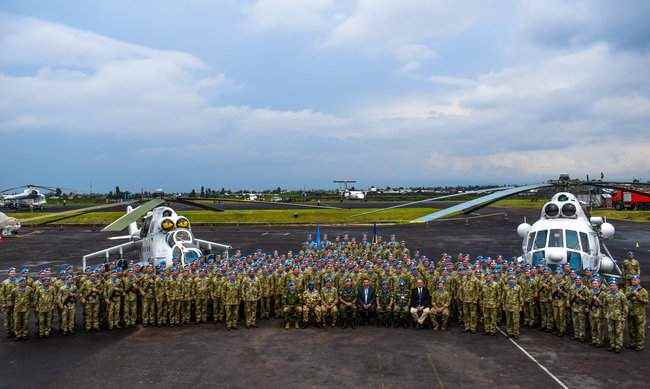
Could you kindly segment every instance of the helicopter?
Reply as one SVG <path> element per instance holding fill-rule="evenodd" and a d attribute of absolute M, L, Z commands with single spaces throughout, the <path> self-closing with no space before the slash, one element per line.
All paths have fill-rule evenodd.
<path fill-rule="evenodd" d="M 19 221 L 16 218 L 8 216 L 0 211 L 0 236 L 4 237 L 13 236 L 20 229 L 21 225 Z"/>
<path fill-rule="evenodd" d="M 43 190 L 56 193 L 57 195 L 61 195 L 61 189 L 48 187 L 37 185 L 24 185 L 0 191 L 0 205 L 8 205 L 9 207 L 16 208 L 27 207 L 33 209 L 35 208 L 42 209 L 47 202 Z M 5 194 L 22 188 L 24 188 L 22 192 L 17 193 Z"/>
<path fill-rule="evenodd" d="M 128 228 L 128 235 L 108 238 L 112 240 L 126 239 L 128 242 L 91 253 L 82 257 L 82 267 L 85 271 L 89 259 L 102 258 L 108 261 L 112 254 L 118 254 L 122 259 L 125 252 L 139 250 L 141 262 L 145 264 L 152 264 L 157 267 L 162 266 L 166 268 L 179 264 L 184 267 L 206 255 L 212 253 L 212 249 L 223 249 L 226 256 L 232 247 L 227 244 L 213 242 L 196 238 L 191 231 L 190 221 L 185 217 L 180 215 L 173 209 L 163 204 L 168 203 L 178 203 L 217 212 L 225 211 L 204 203 L 198 202 L 196 198 L 189 199 L 178 196 L 165 198 L 163 194 L 161 197 L 150 200 L 137 207 L 127 206 L 126 214 L 104 227 L 102 231 L 118 232 Z M 250 200 L 226 199 L 209 199 L 214 201 L 255 203 L 329 209 L 337 207 Z M 142 218 L 142 227 L 138 227 L 137 222 Z"/>
<path fill-rule="evenodd" d="M 638 192 L 639 183 L 597 181 L 573 179 L 563 173 L 558 179 L 543 183 L 512 187 L 496 187 L 441 196 L 361 213 L 353 216 L 358 216 L 416 204 L 437 201 L 470 194 L 488 194 L 420 217 L 411 221 L 413 223 L 427 223 L 453 215 L 471 213 L 495 202 L 518 194 L 543 188 L 552 188 L 558 190 L 542 208 L 539 220 L 531 225 L 524 220 L 517 228 L 517 233 L 522 239 L 522 255 L 517 258 L 518 262 L 536 266 L 541 264 L 554 268 L 567 264 L 578 273 L 589 269 L 602 275 L 620 280 L 621 271 L 616 261 L 607 248 L 604 241 L 614 236 L 616 228 L 601 217 L 589 217 L 589 209 L 583 209 L 583 205 L 574 194 L 567 192 L 569 188 L 581 186 L 609 189 L 621 189 L 633 192 Z"/>

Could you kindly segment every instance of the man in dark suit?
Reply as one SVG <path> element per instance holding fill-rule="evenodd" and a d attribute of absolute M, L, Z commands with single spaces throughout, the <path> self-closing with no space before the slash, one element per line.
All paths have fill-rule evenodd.
<path fill-rule="evenodd" d="M 412 290 L 411 295 L 411 304 L 410 311 L 412 316 L 416 323 L 418 328 L 422 327 L 429 314 L 431 303 L 431 299 L 430 294 L 428 290 L 424 285 L 424 281 L 422 279 L 418 279 L 416 283 L 416 288 Z"/>
<path fill-rule="evenodd" d="M 368 323 L 370 319 L 374 317 L 375 311 L 375 297 L 376 299 L 374 288 L 370 287 L 370 282 L 367 278 L 363 280 L 363 286 L 359 287 L 357 295 L 357 301 L 358 311 L 361 319 L 361 323 L 364 324 Z"/>

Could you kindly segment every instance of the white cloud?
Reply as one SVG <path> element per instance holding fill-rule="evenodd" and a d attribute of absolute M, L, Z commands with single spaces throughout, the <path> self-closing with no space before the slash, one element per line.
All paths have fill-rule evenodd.
<path fill-rule="evenodd" d="M 477 82 L 473 79 L 457 77 L 443 76 L 430 76 L 429 79 L 432 83 L 442 85 L 456 87 L 469 87 L 476 86 Z"/>
<path fill-rule="evenodd" d="M 243 8 L 249 20 L 248 21 L 255 29 L 262 30 L 307 31 L 317 31 L 325 29 L 339 18 L 339 14 L 336 11 L 338 7 L 334 0 L 259 0 Z"/>

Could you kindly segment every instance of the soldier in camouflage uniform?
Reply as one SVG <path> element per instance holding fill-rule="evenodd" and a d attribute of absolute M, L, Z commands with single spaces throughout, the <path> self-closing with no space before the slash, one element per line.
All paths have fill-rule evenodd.
<path fill-rule="evenodd" d="M 26 278 L 23 277 L 18 280 L 18 285 L 14 293 L 14 331 L 16 340 L 27 339 L 29 334 L 29 327 L 30 319 L 29 314 L 32 308 L 33 298 L 33 290 L 31 286 L 29 286 Z"/>
<path fill-rule="evenodd" d="M 168 284 L 168 278 L 162 270 L 155 278 L 155 293 L 156 315 L 156 326 L 166 326 L 168 322 L 169 309 L 169 304 L 167 296 Z"/>
<path fill-rule="evenodd" d="M 322 303 L 321 296 L 319 292 L 315 287 L 315 282 L 310 280 L 307 284 L 307 287 L 303 293 L 302 298 L 303 306 L 302 310 L 303 318 L 303 322 L 306 327 L 309 323 L 310 313 L 314 315 L 314 322 L 316 326 L 321 326 L 321 307 Z"/>
<path fill-rule="evenodd" d="M 540 279 L 539 292 L 540 311 L 541 325 L 540 329 L 544 330 L 548 332 L 553 331 L 554 325 L 552 298 L 554 287 L 554 280 L 548 268 L 545 268 L 543 274 Z"/>
<path fill-rule="evenodd" d="M 623 277 L 625 281 L 625 287 L 630 286 L 632 278 L 636 275 L 640 275 L 640 266 L 639 262 L 635 258 L 633 252 L 628 252 L 628 256 L 623 262 L 622 270 L 623 272 Z"/>
<path fill-rule="evenodd" d="M 111 330 L 114 328 L 121 328 L 120 322 L 121 316 L 121 307 L 123 295 L 122 283 L 121 283 L 117 274 L 113 274 L 106 284 L 104 295 L 108 312 L 108 329 Z"/>
<path fill-rule="evenodd" d="M 167 278 L 167 286 L 166 290 L 169 313 L 169 326 L 177 326 L 181 324 L 180 313 L 181 292 L 179 276 L 176 271 L 172 271 L 171 276 Z"/>
<path fill-rule="evenodd" d="M 210 295 L 212 299 L 213 305 L 213 313 L 215 323 L 220 323 L 224 321 L 225 309 L 222 292 L 226 279 L 220 274 L 213 274 L 211 279 L 210 288 Z"/>
<path fill-rule="evenodd" d="M 553 308 L 553 317 L 556 327 L 556 334 L 559 336 L 563 336 L 566 331 L 566 311 L 568 295 L 568 292 L 565 288 L 565 283 L 563 282 L 561 273 L 556 273 L 556 277 L 553 284 L 552 300 Z"/>
<path fill-rule="evenodd" d="M 285 329 L 290 329 L 292 322 L 296 328 L 294 329 L 299 329 L 299 321 L 302 316 L 302 305 L 300 299 L 300 295 L 295 287 L 294 283 L 290 281 L 287 286 L 287 291 L 283 295 L 284 300 L 282 304 L 283 308 L 283 313 L 285 325 Z"/>
<path fill-rule="evenodd" d="M 55 306 L 56 292 L 51 285 L 49 277 L 44 277 L 40 283 L 35 287 L 34 296 L 34 307 L 37 315 L 38 335 L 40 337 L 49 337 L 52 329 L 52 318 Z"/>
<path fill-rule="evenodd" d="M 400 325 L 404 327 L 408 327 L 410 323 L 410 314 L 411 292 L 409 284 L 406 279 L 400 278 L 395 289 L 393 303 L 394 301 L 393 315 L 396 325 Z"/>
<path fill-rule="evenodd" d="M 478 303 L 480 289 L 479 281 L 471 270 L 463 284 L 462 291 L 463 308 L 465 331 L 470 331 L 474 334 L 477 330 L 478 319 L 477 315 Z"/>
<path fill-rule="evenodd" d="M 14 337 L 14 311 L 15 291 L 17 287 L 17 275 L 15 267 L 8 270 L 8 278 L 3 281 L 0 285 L 0 312 L 4 314 L 6 334 L 8 338 Z"/>
<path fill-rule="evenodd" d="M 205 270 L 202 270 L 198 276 L 194 278 L 194 295 L 195 317 L 195 323 L 203 323 L 207 322 L 208 307 L 209 293 L 209 279 L 207 278 L 207 274 Z"/>
<path fill-rule="evenodd" d="M 59 288 L 58 295 L 58 299 L 57 303 L 61 312 L 61 325 L 60 330 L 63 335 L 73 334 L 75 329 L 76 306 L 77 294 L 77 288 L 73 281 L 72 276 L 67 276 L 63 285 Z"/>
<path fill-rule="evenodd" d="M 81 298 L 81 302 L 84 307 L 84 322 L 86 331 L 99 330 L 99 307 L 100 291 L 98 285 L 97 278 L 93 272 L 89 277 L 84 279 L 82 282 L 80 290 Z"/>
<path fill-rule="evenodd" d="M 143 326 L 156 325 L 156 288 L 155 290 L 156 282 L 156 278 L 153 272 L 153 267 L 147 265 L 146 272 L 141 279 L 142 300 L 142 322 Z"/>
<path fill-rule="evenodd" d="M 394 294 L 389 284 L 389 280 L 386 278 L 382 278 L 381 282 L 376 290 L 377 318 L 378 318 L 377 325 L 386 327 L 387 328 L 392 326 L 393 318 L 393 303 Z"/>
<path fill-rule="evenodd" d="M 235 274 L 230 274 L 227 281 L 223 286 L 223 293 L 222 293 L 225 310 L 225 314 L 226 328 L 229 330 L 238 328 L 240 297 L 240 285 L 236 278 Z"/>
<path fill-rule="evenodd" d="M 180 294 L 180 324 L 184 325 L 190 323 L 191 318 L 193 295 L 193 285 L 192 276 L 188 268 L 183 272 L 183 276 L 179 278 Z"/>
<path fill-rule="evenodd" d="M 436 288 L 431 295 L 431 304 L 430 315 L 434 332 L 440 329 L 444 331 L 447 327 L 450 313 L 451 295 L 445 286 L 444 282 L 439 281 Z"/>
<path fill-rule="evenodd" d="M 539 298 L 538 293 L 538 285 L 536 279 L 533 278 L 530 271 L 526 271 L 525 276 L 521 285 L 522 289 L 524 321 L 524 324 L 530 327 L 534 327 L 536 320 L 536 302 Z"/>
<path fill-rule="evenodd" d="M 260 298 L 260 283 L 259 279 L 256 275 L 254 270 L 250 270 L 248 277 L 245 277 L 242 282 L 241 287 L 242 298 L 244 302 L 245 318 L 247 328 L 257 327 L 256 323 L 257 313 L 257 305 Z"/>
<path fill-rule="evenodd" d="M 507 331 L 508 335 L 515 338 L 519 338 L 520 320 L 520 314 L 523 304 L 521 289 L 517 284 L 514 277 L 510 277 L 508 280 L 508 286 L 506 289 L 504 297 L 504 303 L 506 311 L 506 317 Z"/>
<path fill-rule="evenodd" d="M 630 338 L 630 345 L 634 350 L 639 351 L 643 350 L 645 346 L 646 307 L 648 303 L 648 291 L 640 285 L 640 279 L 639 275 L 633 275 L 630 280 L 631 284 L 627 289 L 626 296 L 628 303 L 628 326 Z"/>
<path fill-rule="evenodd" d="M 324 285 L 321 290 L 321 296 L 322 304 L 321 308 L 322 316 L 322 322 L 324 326 L 328 318 L 331 320 L 331 327 L 335 327 L 337 322 L 338 310 L 337 305 L 339 298 L 338 293 L 338 289 L 333 286 L 333 281 L 329 278 L 324 280 Z"/>
<path fill-rule="evenodd" d="M 284 269 L 280 266 L 273 274 L 272 280 L 273 300 L 273 312 L 275 318 L 279 318 L 283 312 L 283 296 L 285 287 L 284 278 L 285 278 Z"/>
<path fill-rule="evenodd" d="M 575 286 L 572 292 L 571 303 L 572 317 L 574 332 L 574 339 L 584 343 L 586 337 L 586 317 L 588 306 L 591 300 L 591 293 L 590 289 L 584 286 L 580 277 L 577 277 L 575 281 Z"/>
<path fill-rule="evenodd" d="M 483 285 L 481 298 L 483 306 L 483 317 L 484 331 L 490 335 L 496 335 L 497 316 L 501 305 L 500 302 L 500 287 L 495 281 L 495 274 L 489 274 L 486 283 Z"/>
<path fill-rule="evenodd" d="M 125 275 L 122 279 L 122 288 L 124 292 L 124 300 L 123 311 L 125 326 L 128 327 L 136 326 L 137 316 L 137 298 L 141 290 L 138 285 L 137 279 L 132 271 L 128 271 L 128 275 L 125 271 Z"/>
<path fill-rule="evenodd" d="M 346 278 L 339 292 L 339 308 L 341 320 L 342 320 L 343 328 L 347 328 L 347 326 L 356 327 L 356 306 L 357 292 L 355 287 L 351 278 Z"/>
<path fill-rule="evenodd" d="M 262 272 L 259 277 L 260 287 L 260 310 L 259 317 L 262 319 L 269 319 L 271 315 L 271 305 L 273 294 L 273 274 L 270 268 Z"/>
<path fill-rule="evenodd" d="M 625 322 L 628 311 L 628 306 L 626 297 L 624 293 L 618 290 L 617 282 L 610 282 L 609 289 L 605 296 L 605 307 L 608 329 L 608 333 L 610 344 L 610 350 L 619 353 L 623 346 Z"/>
<path fill-rule="evenodd" d="M 589 305 L 589 315 L 592 344 L 597 347 L 601 347 L 603 342 L 604 323 L 605 323 L 604 317 L 605 313 L 603 308 L 604 302 L 604 293 L 601 293 L 601 289 L 600 282 L 595 278 L 591 283 L 591 299 Z"/>

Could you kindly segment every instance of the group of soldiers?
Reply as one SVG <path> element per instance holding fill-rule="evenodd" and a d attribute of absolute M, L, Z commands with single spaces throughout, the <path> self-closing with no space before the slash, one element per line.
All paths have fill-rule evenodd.
<path fill-rule="evenodd" d="M 398 326 L 446 330 L 450 323 L 457 323 L 473 334 L 481 327 L 486 334 L 495 335 L 500 324 L 504 323 L 509 336 L 518 338 L 521 324 L 562 335 L 572 333 L 574 339 L 620 352 L 624 345 L 626 327 L 629 334 L 629 347 L 638 350 L 644 349 L 647 291 L 640 284 L 639 262 L 630 254 L 623 264 L 624 287 L 586 271 L 579 275 L 569 267 L 532 267 L 501 258 L 441 255 L 437 262 L 410 250 L 403 241 L 362 238 L 358 240 L 345 235 L 332 241 L 306 242 L 299 252 L 265 254 L 260 250 L 248 256 L 239 252 L 229 257 L 208 255 L 183 268 L 178 264 L 142 265 L 123 261 L 109 262 L 84 272 L 65 266 L 55 276 L 47 268 L 33 278 L 28 268 L 10 269 L 7 277 L 0 285 L 0 309 L 5 318 L 7 336 L 20 340 L 28 337 L 34 312 L 38 336 L 48 337 L 55 326 L 64 335 L 75 333 L 78 311 L 83 313 L 83 326 L 87 332 L 136 326 L 173 326 L 210 322 L 223 323 L 228 330 L 237 329 L 242 321 L 247 328 L 257 327 L 257 319 L 281 318 L 286 329 L 310 326 L 353 327 L 359 325 Z"/>

